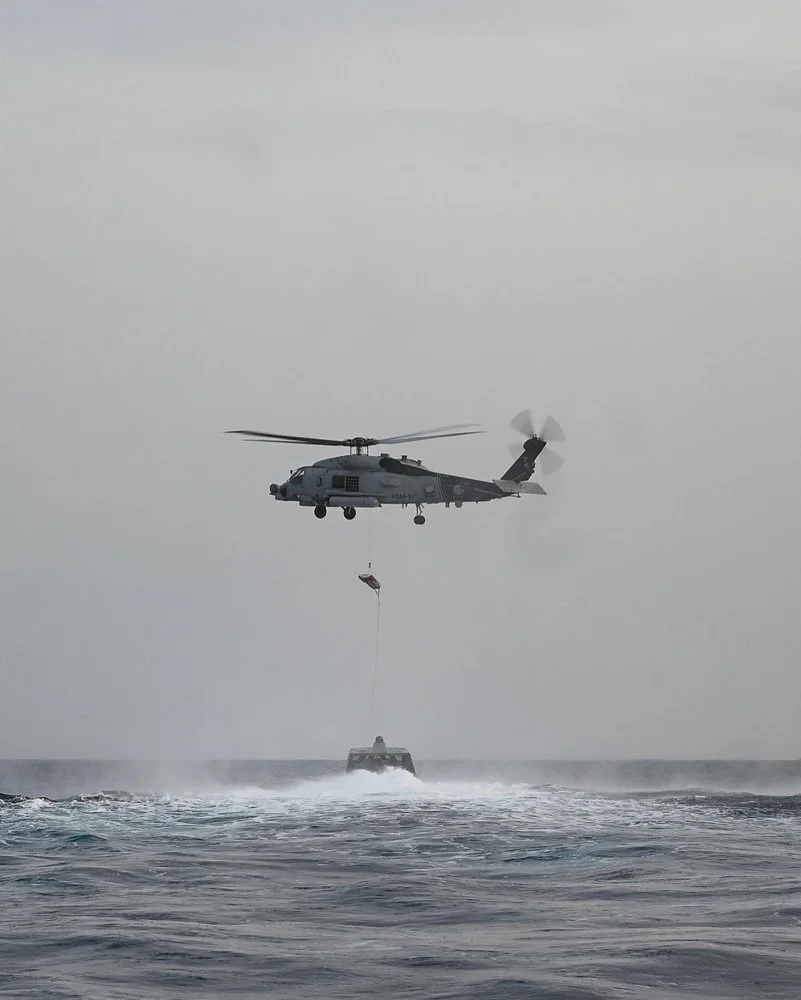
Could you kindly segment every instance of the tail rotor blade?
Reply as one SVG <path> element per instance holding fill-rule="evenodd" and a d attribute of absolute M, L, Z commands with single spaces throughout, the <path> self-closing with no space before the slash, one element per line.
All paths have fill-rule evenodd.
<path fill-rule="evenodd" d="M 524 410 L 517 414 L 510 423 L 512 427 L 527 438 L 535 436 L 536 432 L 533 419 L 533 415 L 531 410 Z"/>
<path fill-rule="evenodd" d="M 547 415 L 543 424 L 539 435 L 545 443 L 564 442 L 566 439 L 562 428 L 553 416 Z"/>
<path fill-rule="evenodd" d="M 543 475 L 551 475 L 560 469 L 564 462 L 564 457 L 546 446 L 537 457 L 536 462 L 536 467 Z"/>

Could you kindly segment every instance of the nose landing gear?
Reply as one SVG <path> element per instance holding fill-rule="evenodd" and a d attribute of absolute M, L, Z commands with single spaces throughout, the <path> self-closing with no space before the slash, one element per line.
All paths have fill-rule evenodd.
<path fill-rule="evenodd" d="M 327 507 L 321 504 L 314 507 L 314 513 L 317 518 L 324 518 L 327 514 Z"/>

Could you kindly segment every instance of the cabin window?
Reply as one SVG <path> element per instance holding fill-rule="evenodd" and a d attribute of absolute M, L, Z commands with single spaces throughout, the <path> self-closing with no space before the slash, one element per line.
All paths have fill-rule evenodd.
<path fill-rule="evenodd" d="M 345 475 L 332 475 L 332 489 L 345 489 Z"/>
<path fill-rule="evenodd" d="M 345 479 L 345 488 L 346 492 L 359 492 L 359 476 L 346 476 Z"/>

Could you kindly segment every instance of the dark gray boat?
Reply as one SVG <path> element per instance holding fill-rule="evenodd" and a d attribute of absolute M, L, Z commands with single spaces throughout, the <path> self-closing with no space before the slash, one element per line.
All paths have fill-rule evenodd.
<path fill-rule="evenodd" d="M 411 773 L 416 774 L 411 754 L 405 747 L 387 747 L 382 736 L 377 736 L 372 747 L 362 747 L 352 748 L 349 752 L 345 771 L 366 770 L 376 773 L 390 768 L 398 768 L 403 769 Z"/>

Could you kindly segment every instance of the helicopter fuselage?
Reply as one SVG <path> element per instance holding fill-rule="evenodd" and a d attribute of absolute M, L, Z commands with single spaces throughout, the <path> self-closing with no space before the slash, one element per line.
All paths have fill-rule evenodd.
<path fill-rule="evenodd" d="M 356 508 L 369 508 L 392 504 L 404 506 L 414 504 L 418 511 L 417 523 L 422 523 L 420 511 L 424 505 L 437 504 L 460 506 L 464 503 L 478 503 L 528 492 L 545 492 L 533 484 L 504 481 L 487 481 L 436 472 L 425 467 L 420 461 L 403 456 L 399 459 L 386 454 L 375 456 L 363 454 L 349 454 L 323 460 L 294 470 L 284 484 L 271 484 L 270 491 L 276 500 L 314 507 L 316 515 L 323 516 L 328 507 L 344 508 L 346 517 L 354 517 Z"/>

